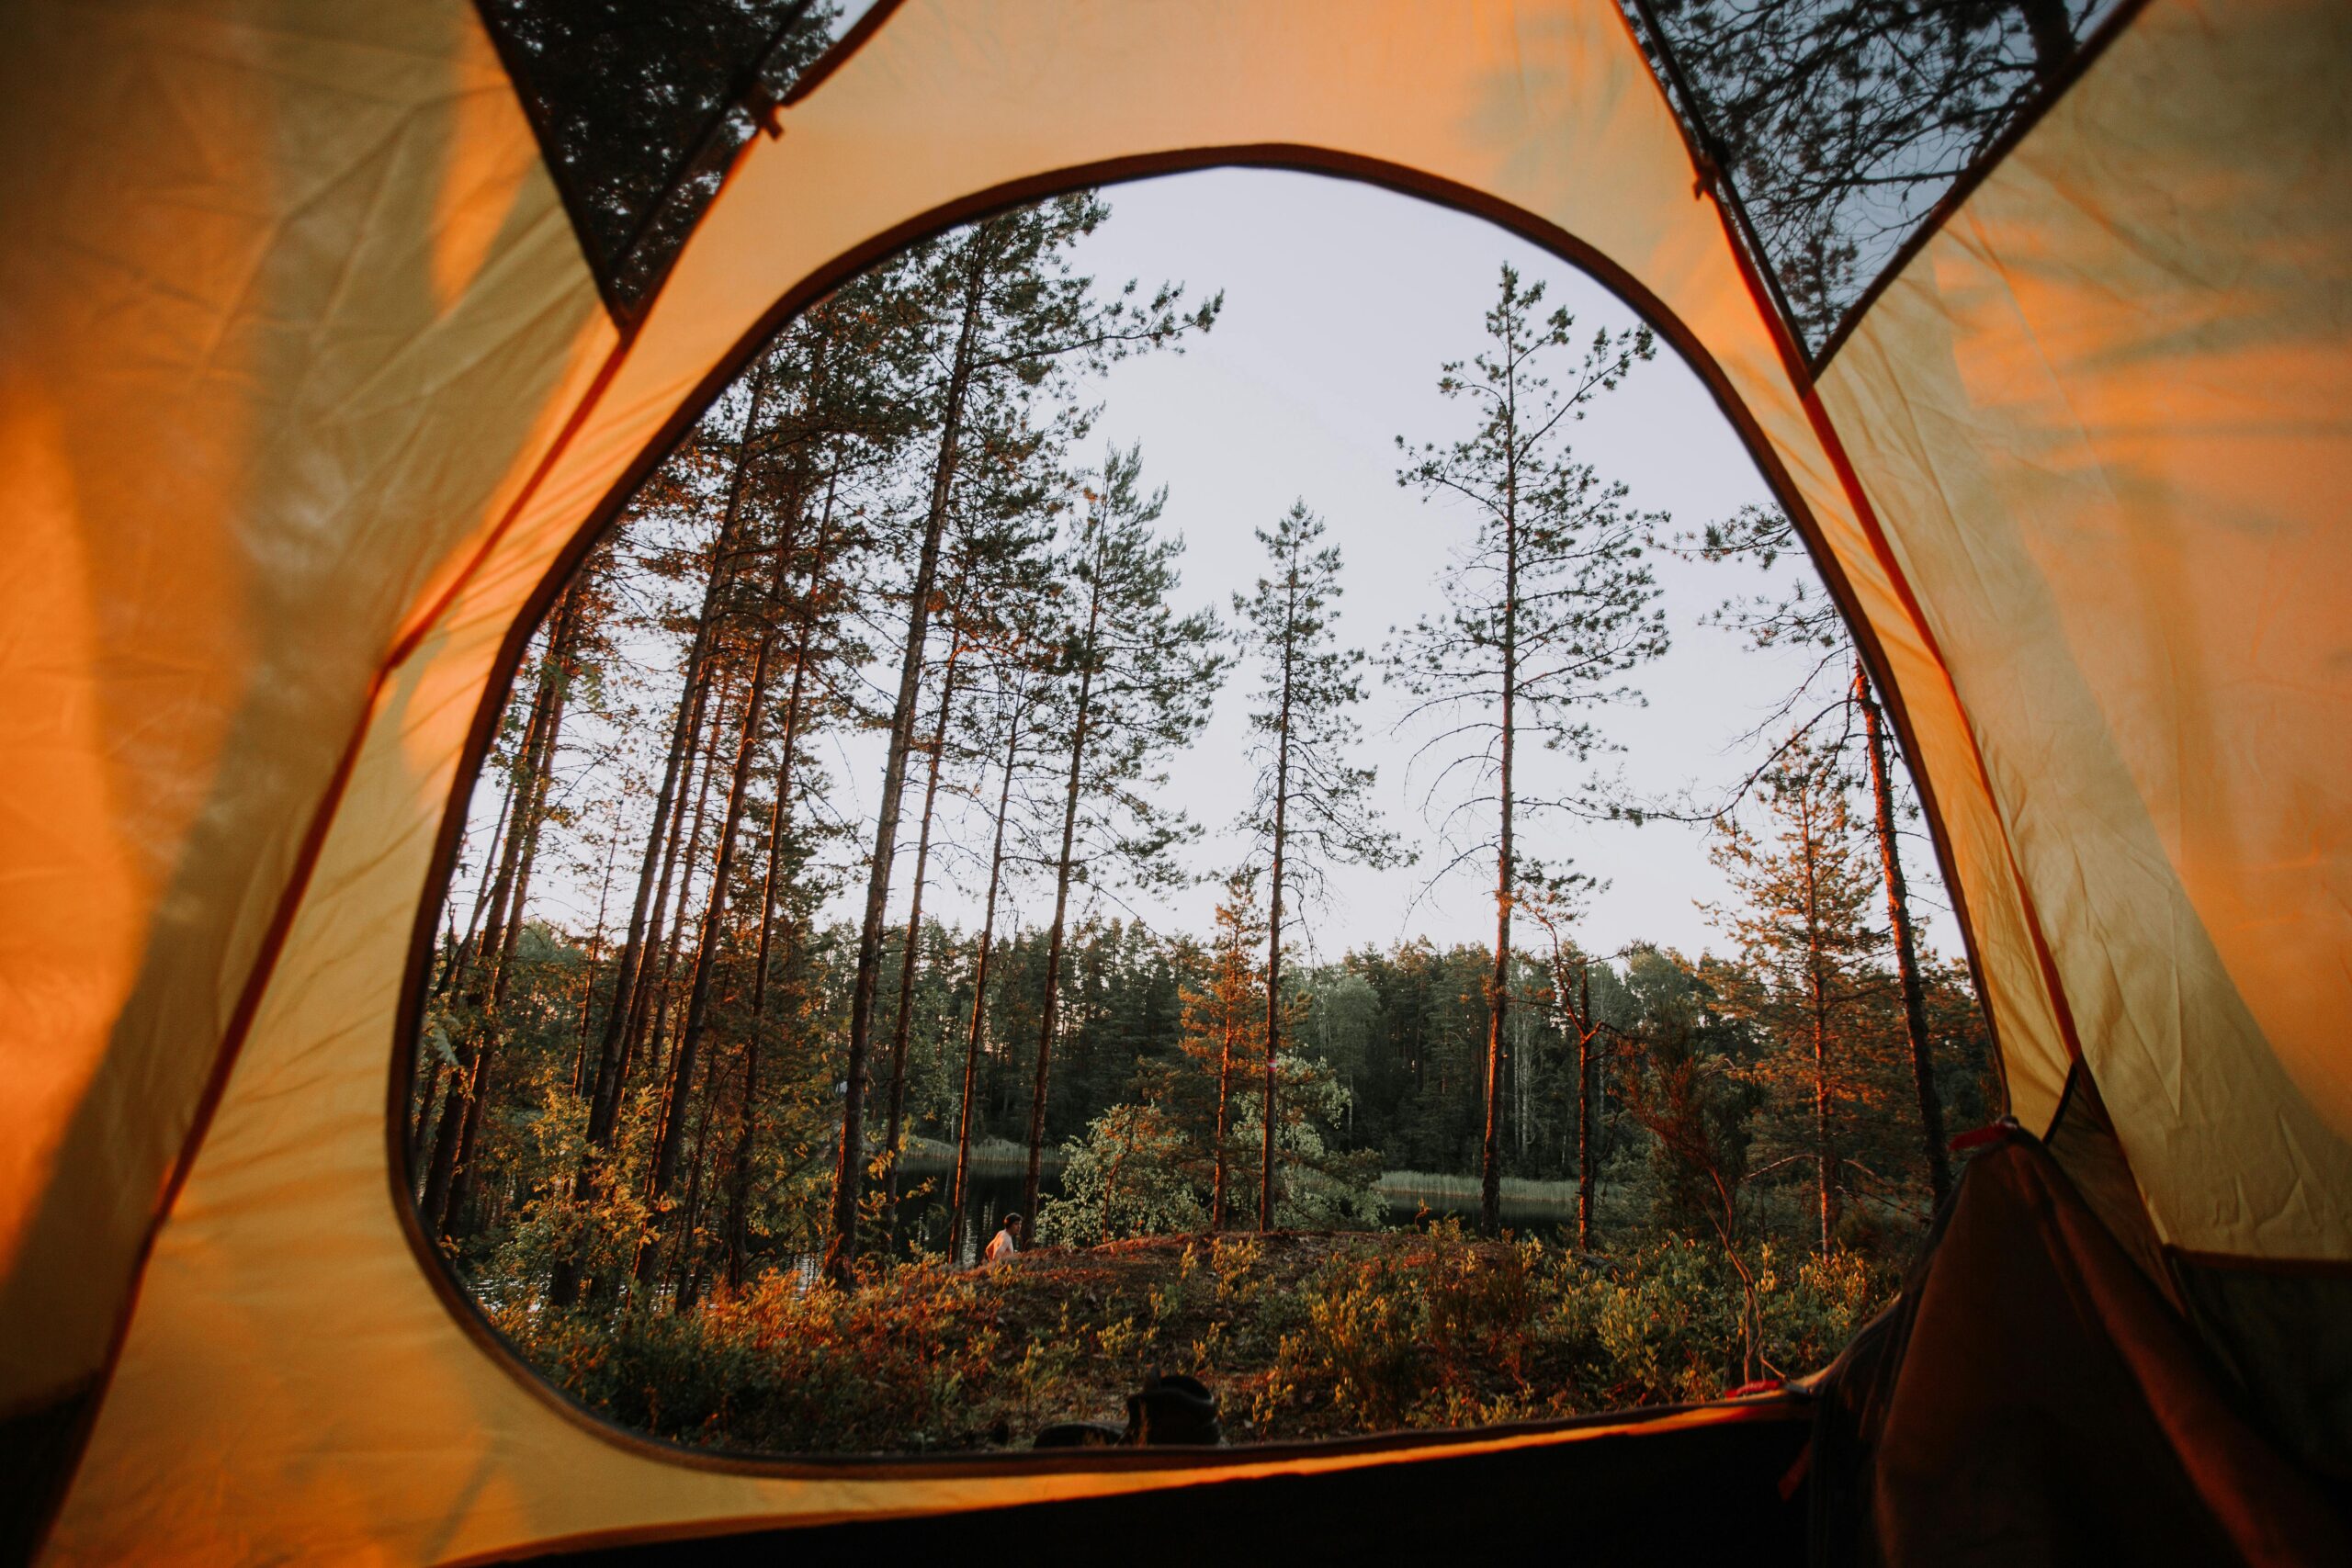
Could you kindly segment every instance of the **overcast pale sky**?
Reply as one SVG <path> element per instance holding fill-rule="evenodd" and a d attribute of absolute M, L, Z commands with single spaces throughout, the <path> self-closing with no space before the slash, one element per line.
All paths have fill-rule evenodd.
<path fill-rule="evenodd" d="M 1417 444 L 1463 434 L 1474 412 L 1435 390 L 1442 363 L 1476 354 L 1505 261 L 1577 316 L 1578 335 L 1634 325 L 1631 310 L 1578 271 L 1484 221 L 1352 182 L 1299 174 L 1226 170 L 1165 178 L 1109 190 L 1113 219 L 1084 244 L 1079 264 L 1106 285 L 1180 279 L 1195 298 L 1222 288 L 1226 307 L 1215 330 L 1184 350 L 1127 360 L 1091 389 L 1102 407 L 1094 443 L 1142 444 L 1147 482 L 1170 492 L 1161 527 L 1185 537 L 1180 609 L 1212 606 L 1224 621 L 1265 566 L 1255 535 L 1301 497 L 1324 518 L 1344 558 L 1340 637 L 1376 654 L 1393 628 L 1442 607 L 1439 584 L 1472 532 L 1467 513 L 1397 486 L 1397 435 Z M 1633 677 L 1647 703 L 1602 710 L 1600 721 L 1618 752 L 1599 761 L 1651 799 L 1720 788 L 1752 767 L 1753 753 L 1735 747 L 1810 666 L 1808 657 L 1752 652 L 1701 618 L 1726 596 L 1767 585 L 1753 569 L 1655 558 L 1674 646 Z M 1433 768 L 1408 766 L 1425 732 L 1397 730 L 1402 699 L 1373 680 L 1359 763 L 1378 768 L 1377 799 L 1389 826 L 1424 852 L 1420 865 L 1382 872 L 1340 867 L 1295 934 L 1317 957 L 1422 935 L 1442 945 L 1492 940 L 1491 863 L 1483 856 L 1432 886 L 1430 873 L 1448 859 L 1423 808 Z M 1573 431 L 1579 456 L 1629 486 L 1634 510 L 1670 513 L 1676 529 L 1696 529 L 1769 495 L 1750 459 L 1696 378 L 1665 345 Z M 1521 822 L 1525 850 L 1601 880 L 1579 934 L 1598 953 L 1642 938 L 1696 953 L 1722 943 L 1700 906 L 1726 897 L 1701 829 L 1665 821 L 1638 828 L 1552 817 Z M 1079 894 L 1079 910 L 1138 917 L 1159 931 L 1206 932 L 1220 879 L 1249 850 L 1232 825 L 1250 790 L 1246 713 L 1254 678 L 1235 671 L 1199 743 L 1169 761 L 1167 794 L 1208 831 L 1190 852 L 1199 884 L 1166 896 Z M 871 733 L 831 736 L 824 749 L 838 811 L 871 818 L 882 743 Z M 986 869 L 951 853 L 935 859 L 926 910 L 974 928 Z M 1948 955 L 1959 952 L 1926 838 L 1914 834 L 1908 860 L 1927 940 Z M 535 888 L 534 904 L 584 931 L 598 902 L 593 878 L 553 869 Z M 1555 756 L 1523 747 L 1522 778 L 1558 795 L 1590 774 Z M 1050 916 L 1051 886 L 1032 879 L 1008 887 L 1007 920 L 1031 926 Z M 984 846 L 986 820 L 956 821 L 949 807 L 939 837 Z M 499 802 L 489 786 L 476 792 L 474 839 L 487 839 Z M 894 919 L 910 878 L 912 823 L 902 833 Z M 857 874 L 827 912 L 854 919 L 865 879 Z M 1811 569 L 1801 560 L 1778 569 L 1781 584 Z"/>
<path fill-rule="evenodd" d="M 1224 288 L 1223 318 L 1183 353 L 1130 359 L 1102 380 L 1097 441 L 1143 444 L 1147 481 L 1170 490 L 1163 525 L 1187 541 L 1180 606 L 1212 605 L 1229 622 L 1231 599 L 1264 569 L 1254 534 L 1300 497 L 1325 518 L 1345 560 L 1340 637 L 1376 653 L 1391 628 L 1437 607 L 1437 583 L 1470 532 L 1466 514 L 1397 487 L 1396 438 L 1444 439 L 1464 429 L 1470 410 L 1436 393 L 1440 364 L 1474 353 L 1505 260 L 1577 315 L 1579 332 L 1634 325 L 1633 312 L 1579 271 L 1483 220 L 1355 183 L 1302 174 L 1223 169 L 1112 188 L 1113 219 L 1083 247 L 1080 265 L 1104 282 L 1182 280 L 1193 295 Z M 1647 706 L 1607 710 L 1602 723 L 1623 751 L 1607 763 L 1653 795 L 1736 778 L 1749 763 L 1726 747 L 1767 712 L 1810 661 L 1746 651 L 1731 635 L 1698 623 L 1725 594 L 1759 582 L 1753 571 L 1658 559 L 1674 649 L 1637 675 Z M 1692 529 L 1769 495 L 1752 462 L 1699 381 L 1666 345 L 1576 431 L 1579 453 L 1632 489 L 1634 504 Z M 1589 904 L 1586 942 L 1601 952 L 1639 936 L 1695 952 L 1719 942 L 1697 904 L 1724 896 L 1699 829 L 1666 823 L 1635 828 L 1552 818 L 1522 829 L 1529 847 L 1609 884 Z M 1338 871 L 1324 906 L 1306 910 L 1307 933 L 1320 953 L 1422 934 L 1442 943 L 1491 939 L 1491 865 L 1482 863 L 1427 888 L 1435 852 L 1400 872 Z M 1223 871 L 1247 852 L 1230 826 L 1244 799 L 1247 693 L 1254 682 L 1235 672 L 1200 743 L 1170 762 L 1169 794 L 1210 831 L 1193 852 L 1198 871 Z M 1419 735 L 1394 731 L 1402 702 L 1375 682 L 1365 708 L 1363 761 L 1380 769 L 1378 796 L 1392 827 L 1434 849 L 1420 804 L 1429 774 L 1406 769 Z M 1161 929 L 1206 930 L 1215 884 L 1170 897 L 1128 897 L 1134 911 Z M 948 918 L 977 916 L 977 900 L 943 889 L 926 901 Z M 1050 914 L 1048 887 L 1018 896 L 1024 923 Z M 1926 895 L 1940 899 L 1924 839 L 1912 853 Z M 1957 948 L 1939 910 L 1928 919 L 1929 939 L 1946 953 Z"/>

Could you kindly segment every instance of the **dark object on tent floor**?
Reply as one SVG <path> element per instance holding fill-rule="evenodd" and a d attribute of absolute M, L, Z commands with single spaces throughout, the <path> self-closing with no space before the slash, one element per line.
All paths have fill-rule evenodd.
<path fill-rule="evenodd" d="M 1097 1449 L 1117 1447 L 1216 1447 L 1224 1443 L 1215 1394 L 1199 1380 L 1185 1374 L 1153 1373 L 1138 1392 L 1126 1397 L 1128 1419 L 1124 1427 L 1095 1421 L 1069 1421 L 1051 1424 L 1037 1432 L 1032 1447 L 1038 1450 Z"/>
<path fill-rule="evenodd" d="M 1217 1402 L 1213 1393 L 1199 1380 L 1184 1374 L 1154 1374 L 1148 1378 L 1141 1391 L 1127 1397 L 1127 1440 L 1137 1446 L 1217 1446 L 1223 1442 Z"/>
<path fill-rule="evenodd" d="M 2093 1563 L 2352 1564 L 2352 1531 L 2324 1492 L 2246 1420 L 2237 1393 L 2038 1143 L 2012 1133 L 1972 1161 L 1897 1303 L 1804 1390 L 1741 1404 L 1742 1419 L 1696 1426 L 1613 1416 L 1564 1425 L 1597 1428 L 1590 1438 L 1498 1452 L 1458 1452 L 1467 1435 L 1385 1440 L 1381 1460 L 1352 1470 L 1212 1483 L 1131 1495 L 967 1514 L 605 1548 L 542 1561 L 621 1564 L 659 1561 L 844 1562 L 964 1551 L 985 1537 L 1035 1561 L 1198 1562 L 1206 1551 L 1249 1561 L 1459 1562 L 1528 1545 L 1577 1562 L 1888 1565 Z M 1283 1451 L 1224 1450 L 1219 1464 Z"/>

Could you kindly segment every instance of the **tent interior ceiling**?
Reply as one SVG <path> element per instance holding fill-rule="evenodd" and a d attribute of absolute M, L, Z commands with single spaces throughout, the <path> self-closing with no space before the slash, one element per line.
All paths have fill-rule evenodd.
<path fill-rule="evenodd" d="M 43 3 L 0 61 L 0 433 L 23 583 L 0 628 L 0 736 L 23 804 L 0 819 L 0 964 L 25 1041 L 0 1117 L 0 1417 L 79 1455 L 48 1540 L 53 1556 L 469 1558 L 604 1533 L 936 1511 L 1170 1485 L 1168 1473 L 1043 1469 L 878 1472 L 692 1461 L 582 1420 L 450 1311 L 410 1222 L 384 1107 L 419 919 L 497 692 L 582 542 L 766 331 L 868 259 L 988 204 L 1087 181 L 1247 161 L 1347 173 L 1468 207 L 1555 247 L 1649 312 L 1709 386 L 1802 527 L 1886 686 L 1943 852 L 2020 1120 L 2047 1129 L 2086 1067 L 2113 1128 L 2100 1201 L 2146 1213 L 2133 1237 L 2264 1410 L 2312 1455 L 2352 1465 L 2352 1072 L 2341 1039 L 2351 1009 L 2352 538 L 2337 523 L 2352 462 L 2352 15 L 2332 1 L 1645 3 L 1691 133 L 1613 0 L 1198 0 L 1156 6 L 906 0 L 766 138 L 754 126 L 857 10 L 777 0 L 419 0 L 253 17 L 231 5 Z M 1884 29 L 1857 76 L 1808 70 L 1808 18 Z M 1878 171 L 1883 200 L 1829 199 L 1815 177 L 1831 157 Z M 1306 1473 L 1358 1461 L 1226 1456 L 1220 1473 Z M 1739 183 L 1746 216 L 1722 210 L 1693 146 Z"/>

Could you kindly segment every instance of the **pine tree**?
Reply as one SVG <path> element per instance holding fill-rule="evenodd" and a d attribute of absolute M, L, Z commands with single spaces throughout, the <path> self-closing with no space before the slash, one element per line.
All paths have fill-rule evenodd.
<path fill-rule="evenodd" d="M 982 1050 L 987 1036 L 998 917 L 1010 831 L 1023 774 L 1047 745 L 1053 682 L 1039 662 L 1047 655 L 1043 626 L 1051 592 L 1059 589 L 1047 563 L 1011 587 L 993 613 L 994 629 L 982 649 L 989 671 L 990 690 L 968 712 L 970 750 L 995 762 L 997 773 L 981 926 L 975 942 L 972 989 L 957 1103 L 955 1160 L 950 1193 L 949 1258 L 962 1258 L 971 1149 L 981 1093 Z"/>
<path fill-rule="evenodd" d="M 1069 706 L 1068 747 L 1055 874 L 1054 913 L 1047 935 L 1022 1213 L 1034 1223 L 1041 1180 L 1070 887 L 1079 872 L 1097 885 L 1125 874 L 1148 882 L 1173 876 L 1166 853 L 1192 829 L 1183 816 L 1154 804 L 1142 791 L 1159 755 L 1188 743 L 1204 724 L 1225 663 L 1215 645 L 1220 628 L 1209 611 L 1180 617 L 1168 603 L 1180 580 L 1174 565 L 1182 541 L 1156 537 L 1152 530 L 1165 504 L 1165 492 L 1142 493 L 1140 449 L 1111 452 L 1087 499 L 1069 564 L 1074 589 L 1058 671 Z"/>
<path fill-rule="evenodd" d="M 586 604 L 593 584 L 566 589 L 550 617 L 524 733 L 515 759 L 513 806 L 468 994 L 468 1044 L 461 1075 L 451 1078 L 423 1196 L 424 1214 L 437 1235 L 447 1236 L 463 1228 L 461 1222 L 499 1039 L 501 1010 L 506 999 L 550 789 Z"/>
<path fill-rule="evenodd" d="M 743 523 L 752 442 L 775 381 L 771 355 L 763 353 L 754 361 L 747 409 L 732 443 L 721 443 L 709 415 L 681 459 L 665 465 L 631 507 L 634 517 L 674 501 L 708 447 L 723 445 L 728 456 L 724 507 L 708 551 L 703 591 L 681 665 L 681 682 L 626 931 L 586 1094 L 590 1104 L 581 1163 L 572 1181 L 575 1201 L 593 1206 L 600 1190 L 599 1160 L 612 1152 L 617 1133 L 633 1037 L 665 923 L 667 894 L 677 857 L 691 763 L 700 739 L 712 679 L 707 665 L 737 563 L 737 536 Z M 559 1309 L 574 1305 L 582 1282 L 581 1260 L 568 1257 L 558 1265 L 549 1296 Z"/>
<path fill-rule="evenodd" d="M 1259 767 L 1251 805 L 1242 818 L 1270 867 L 1266 926 L 1264 1054 L 1259 1213 L 1262 1228 L 1271 1228 L 1275 1209 L 1276 1062 L 1280 1055 L 1285 890 L 1294 881 L 1311 893 L 1319 889 L 1326 868 L 1333 864 L 1387 864 L 1398 858 L 1395 836 L 1379 829 L 1370 797 L 1375 772 L 1351 765 L 1348 756 L 1361 732 L 1351 710 L 1363 699 L 1362 651 L 1339 648 L 1334 629 L 1341 562 L 1338 547 L 1317 547 L 1325 527 L 1301 499 L 1269 530 L 1257 530 L 1273 574 L 1258 579 L 1252 596 L 1233 596 L 1240 648 L 1259 660 L 1261 684 L 1250 719 Z M 1217 1217 L 1224 1217 L 1224 1115 L 1220 1100 Z"/>
<path fill-rule="evenodd" d="M 1852 696 L 1865 721 L 1864 747 L 1874 807 L 1872 818 L 1905 1021 L 1905 1030 L 1932 1200 L 1939 1207 L 1950 1192 L 1951 1179 L 1941 1096 L 1937 1080 L 1927 1016 L 1925 992 L 1906 882 L 1898 848 L 1894 787 L 1885 729 L 1863 663 L 1857 653 L 1853 666 Z"/>
<path fill-rule="evenodd" d="M 1255 1061 L 1264 1061 L 1269 1095 L 1272 1087 L 1272 1062 L 1265 1048 L 1267 1020 L 1272 1014 L 1254 960 L 1256 944 L 1265 937 L 1266 920 L 1257 900 L 1255 874 L 1245 868 L 1230 874 L 1215 914 L 1215 937 L 1194 984 L 1182 990 L 1184 1048 L 1197 1073 L 1214 1085 L 1213 1108 L 1200 1140 L 1212 1152 L 1210 1227 L 1222 1232 L 1230 1223 L 1236 1079 Z M 1272 1229 L 1271 1187 L 1261 1183 L 1261 1229 Z"/>
<path fill-rule="evenodd" d="M 1565 310 L 1540 315 L 1543 284 L 1526 285 L 1504 265 L 1497 304 L 1485 316 L 1487 347 L 1468 362 L 1446 365 L 1438 386 L 1443 396 L 1471 400 L 1479 418 L 1467 438 L 1412 449 L 1398 482 L 1467 506 L 1476 523 L 1474 539 L 1444 586 L 1450 612 L 1405 629 L 1385 654 L 1389 677 L 1414 699 L 1406 719 L 1444 722 L 1432 744 L 1484 741 L 1446 760 L 1439 780 L 1466 770 L 1484 790 L 1454 809 L 1492 806 L 1496 832 L 1456 854 L 1454 865 L 1484 848 L 1495 853 L 1496 937 L 1490 957 L 1481 1156 L 1482 1225 L 1490 1234 L 1499 1229 L 1501 1074 L 1509 1007 L 1513 904 L 1527 886 L 1568 884 L 1521 852 L 1516 838 L 1521 810 L 1555 804 L 1521 793 L 1517 746 L 1522 728 L 1578 761 L 1602 744 L 1587 710 L 1600 703 L 1633 699 L 1622 677 L 1668 645 L 1656 584 L 1643 556 L 1641 519 L 1626 509 L 1628 491 L 1572 457 L 1566 427 L 1655 351 L 1648 329 L 1597 333 L 1557 389 L 1544 375 L 1549 361 L 1570 349 L 1574 320 Z"/>
<path fill-rule="evenodd" d="M 710 991 L 722 939 L 739 833 L 749 796 L 771 694 L 773 663 L 779 639 L 778 611 L 791 553 L 789 539 L 773 545 L 765 608 L 754 637 L 755 649 L 745 682 L 741 721 L 717 832 L 709 891 L 699 923 L 700 931 L 686 995 L 684 1023 L 671 1062 L 671 1080 L 655 1140 L 646 1194 L 661 1223 L 668 1218 L 664 1204 L 674 1183 L 688 1109 L 707 1024 Z M 635 1273 L 640 1284 L 650 1281 L 658 1260 L 657 1238 L 649 1237 L 640 1247 Z"/>
<path fill-rule="evenodd" d="M 988 1020 L 991 962 L 995 954 L 996 924 L 1005 857 L 1006 834 L 1029 712 L 1025 692 L 1016 685 L 1000 706 L 1004 751 L 991 825 L 991 845 L 981 928 L 976 941 L 970 1008 L 957 1103 L 956 1145 L 950 1195 L 949 1258 L 960 1260 L 966 1240 L 964 1226 L 967 1203 L 970 1152 L 975 1130 L 975 1114 L 981 1089 L 979 1076 Z"/>
<path fill-rule="evenodd" d="M 771 669 L 750 680 L 763 648 L 772 665 L 792 608 L 782 587 L 797 574 L 812 532 L 821 536 L 829 577 L 858 543 L 833 520 L 844 468 L 885 461 L 910 433 L 899 396 L 912 352 L 894 301 L 903 290 L 899 271 L 884 267 L 820 302 L 768 344 L 686 445 L 646 483 L 623 524 L 623 536 L 639 536 L 650 575 L 692 575 L 700 581 L 699 606 L 682 626 L 655 606 L 654 627 L 687 633 L 633 902 L 595 1049 L 583 1074 L 588 1113 L 572 1201 L 588 1209 L 601 1201 L 605 1167 L 619 1158 L 631 1078 L 641 1063 L 660 1070 L 672 1023 L 674 988 L 716 784 L 728 777 L 720 823 L 683 1009 L 681 1050 L 695 1066 L 725 931 L 734 841 L 749 795 L 732 786 L 738 764 L 747 779 L 764 746 Z M 675 1177 L 694 1087 L 672 1054 L 646 1186 L 658 1209 Z M 550 1295 L 560 1307 L 577 1300 L 582 1267 L 575 1258 L 558 1265 Z M 797 643 L 791 689 L 807 689 L 811 673 Z M 694 996 L 697 975 L 706 994 L 699 1023 Z"/>
<path fill-rule="evenodd" d="M 1779 1045 L 1778 1077 L 1802 1085 L 1809 1105 L 1809 1158 L 1815 1170 L 1816 1246 L 1827 1255 L 1843 1188 L 1839 1134 L 1844 1101 L 1862 1098 L 1867 1010 L 1889 989 L 1872 964 L 1885 940 L 1867 920 L 1876 878 L 1849 806 L 1850 780 L 1838 768 L 1800 746 L 1787 768 L 1768 778 L 1764 800 L 1775 830 L 1768 841 L 1733 822 L 1721 829 L 1712 857 L 1743 901 L 1736 907 L 1708 909 L 1720 927 L 1737 942 L 1752 977 L 1730 1009 Z"/>

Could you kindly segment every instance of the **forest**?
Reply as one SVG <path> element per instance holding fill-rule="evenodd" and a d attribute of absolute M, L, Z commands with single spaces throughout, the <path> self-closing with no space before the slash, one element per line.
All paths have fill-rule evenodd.
<path fill-rule="evenodd" d="M 1222 294 L 1089 276 L 1078 260 L 1111 207 L 1084 192 L 1010 211 L 920 243 L 810 307 L 755 354 L 553 595 L 503 697 L 422 967 L 403 1129 L 419 1224 L 495 1329 L 558 1387 L 627 1425 L 699 1445 L 791 1452 L 907 1452 L 1025 1445 L 1056 1422 L 1106 1421 L 1149 1375 L 1184 1372 L 1216 1393 L 1227 1441 L 1464 1424 L 1698 1398 L 1813 1370 L 1887 1299 L 1952 1173 L 1948 1142 L 2003 1104 L 1968 969 L 1925 942 L 1915 906 L 1941 893 L 1885 708 L 1826 592 L 1726 591 L 1706 614 L 1732 646 L 1796 653 L 1802 675 L 1707 789 L 1651 790 L 1607 770 L 1608 717 L 1669 640 L 1656 562 L 1803 563 L 1794 526 L 1770 505 L 1690 526 L 1651 510 L 1571 437 L 1656 356 L 1647 329 L 1589 331 L 1507 265 L 1430 378 L 1426 426 L 1396 438 L 1395 477 L 1457 549 L 1422 616 L 1358 648 L 1340 621 L 1351 553 L 1377 546 L 1301 500 L 1253 519 L 1254 591 L 1194 604 L 1147 446 L 1102 438 L 1099 380 L 1120 361 L 1179 354 L 1218 327 Z M 1592 929 L 1577 831 L 1602 820 L 1703 832 L 1724 887 L 1703 953 Z M 1491 925 L 1335 951 L 1311 940 L 1338 868 L 1477 887 Z M 1221 798 L 1179 798 L 1165 775 L 1223 701 L 1246 706 L 1249 739 Z M 1145 893 L 1208 882 L 1215 919 L 1182 931 L 1135 911 Z M 1391 819 L 1373 786 L 1402 749 L 1426 785 L 1420 820 Z M 1251 849 L 1236 865 L 1200 864 L 1204 826 L 1236 827 Z M 1023 1250 L 978 1266 L 1000 1226 Z"/>

